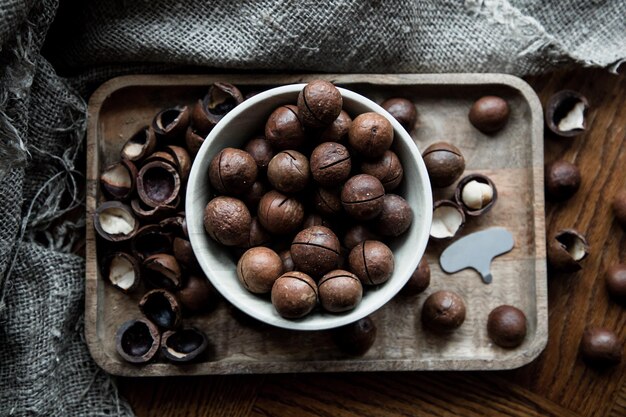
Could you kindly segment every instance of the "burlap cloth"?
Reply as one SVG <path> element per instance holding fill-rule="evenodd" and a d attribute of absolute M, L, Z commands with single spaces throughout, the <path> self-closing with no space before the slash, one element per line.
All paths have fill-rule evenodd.
<path fill-rule="evenodd" d="M 84 260 L 72 252 L 79 249 L 84 226 L 83 167 L 86 98 L 93 88 L 114 75 L 132 72 L 177 71 L 188 65 L 241 70 L 368 72 L 505 72 L 522 75 L 575 64 L 616 69 L 626 56 L 626 2 L 620 1 L 467 0 L 434 0 L 254 1 L 133 0 L 64 1 L 60 9 L 58 0 L 0 0 L 0 415 L 31 416 L 132 415 L 126 403 L 119 398 L 110 378 L 92 363 L 83 340 L 82 327 Z"/>

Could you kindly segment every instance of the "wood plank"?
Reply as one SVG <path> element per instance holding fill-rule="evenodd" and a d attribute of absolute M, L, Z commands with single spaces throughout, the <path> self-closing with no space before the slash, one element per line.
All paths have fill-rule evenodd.
<path fill-rule="evenodd" d="M 258 388 L 262 385 L 265 376 L 230 376 L 212 377 L 204 377 L 186 378 L 176 377 L 161 379 L 120 378 L 118 384 L 121 391 L 125 393 L 126 398 L 138 416 L 172 417 L 191 417 L 200 416 L 223 417 L 247 417 L 250 413 L 252 407 L 256 400 Z"/>
<path fill-rule="evenodd" d="M 508 382 L 495 378 L 493 374 L 429 373 L 380 373 L 376 374 L 341 374 L 333 377 L 321 375 L 301 376 L 297 375 L 269 376 L 260 391 L 250 416 L 339 417 L 380 417 L 424 415 L 441 417 L 462 416 L 467 417 L 488 416 L 519 417 L 536 416 L 575 417 L 575 414 L 528 392 L 514 387 Z"/>
<path fill-rule="evenodd" d="M 622 383 L 621 388 L 617 390 L 616 394 L 611 402 L 612 404 L 611 411 L 609 417 L 621 417 L 626 416 L 626 383 Z"/>
<path fill-rule="evenodd" d="M 626 236 L 614 221 L 610 205 L 615 192 L 626 187 L 626 175 L 623 168 L 626 163 L 626 107 L 623 100 L 626 95 L 626 79 L 625 75 L 613 76 L 601 71 L 581 71 L 574 73 L 556 73 L 549 77 L 539 77 L 528 80 L 540 90 L 540 96 L 544 102 L 553 92 L 566 88 L 580 91 L 588 97 L 592 107 L 588 116 L 589 131 L 571 141 L 547 136 L 545 145 L 547 162 L 562 157 L 579 165 L 582 175 L 582 187 L 569 202 L 557 204 L 548 203 L 546 207 L 548 236 L 559 228 L 574 227 L 586 235 L 592 249 L 582 271 L 574 274 L 551 273 L 549 283 L 549 340 L 547 349 L 535 363 L 512 374 L 514 378 L 533 391 L 585 416 L 605 416 L 610 409 L 612 397 L 626 368 L 624 364 L 606 372 L 597 372 L 585 365 L 579 357 L 578 348 L 582 333 L 587 325 L 601 325 L 615 330 L 622 339 L 626 341 L 626 310 L 608 298 L 604 282 L 604 271 L 614 263 L 626 261 Z"/>

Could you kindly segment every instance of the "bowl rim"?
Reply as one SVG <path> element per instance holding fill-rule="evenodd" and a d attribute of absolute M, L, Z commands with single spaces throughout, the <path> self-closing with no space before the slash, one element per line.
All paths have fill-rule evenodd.
<path fill-rule="evenodd" d="M 201 236 L 206 233 L 203 226 L 203 221 L 198 221 L 198 216 L 203 218 L 204 210 L 200 212 L 191 209 L 196 194 L 192 191 L 199 187 L 200 181 L 207 181 L 208 176 L 201 172 L 197 162 L 208 152 L 211 143 L 231 121 L 259 103 L 275 96 L 299 93 L 307 83 L 298 83 L 279 86 L 256 94 L 237 106 L 223 117 L 214 127 L 205 139 L 196 156 L 188 178 L 185 202 L 185 209 L 190 243 L 195 254 L 202 248 Z M 201 268 L 209 281 L 227 301 L 241 311 L 255 319 L 273 326 L 292 330 L 311 331 L 332 329 L 354 322 L 375 312 L 396 296 L 410 277 L 410 274 L 400 280 L 394 281 L 393 289 L 386 292 L 385 296 L 380 296 L 364 310 L 357 309 L 338 315 L 328 315 L 322 323 L 312 323 L 305 320 L 291 320 L 276 316 L 267 317 L 255 315 L 255 309 L 248 306 L 221 284 L 219 279 L 212 279 L 212 272 L 205 257 L 196 255 Z M 414 256 L 410 258 L 410 270 L 415 270 L 425 251 L 429 238 L 430 227 L 432 222 L 432 191 L 426 167 L 416 144 L 410 135 L 393 116 L 372 100 L 358 93 L 341 87 L 337 87 L 343 97 L 358 103 L 372 111 L 382 115 L 390 121 L 394 130 L 395 140 L 400 139 L 410 150 L 412 160 L 416 162 L 416 168 L 425 195 L 420 196 L 424 210 L 420 227 L 421 234 L 418 238 Z M 202 225 L 199 230 L 195 230 L 198 224 Z"/>

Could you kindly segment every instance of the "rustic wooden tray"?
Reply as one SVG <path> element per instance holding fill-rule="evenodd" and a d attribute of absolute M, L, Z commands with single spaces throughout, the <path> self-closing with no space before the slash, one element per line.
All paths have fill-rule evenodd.
<path fill-rule="evenodd" d="M 151 376 L 256 373 L 420 370 L 510 369 L 522 366 L 537 357 L 547 342 L 547 298 L 543 182 L 543 123 L 541 106 L 535 92 L 523 81 L 513 76 L 494 74 L 389 75 L 148 75 L 119 77 L 104 83 L 92 96 L 89 103 L 87 191 L 87 248 L 85 318 L 86 339 L 93 358 L 108 373 L 129 376 Z M 98 182 L 100 168 L 119 160 L 119 151 L 126 138 L 149 121 L 159 109 L 179 103 L 192 103 L 204 94 L 211 83 L 218 81 L 230 82 L 248 91 L 307 81 L 316 78 L 327 79 L 379 102 L 395 95 L 414 100 L 420 117 L 413 136 L 420 150 L 436 141 L 445 140 L 457 145 L 464 153 L 467 164 L 466 173 L 481 172 L 491 177 L 497 186 L 499 198 L 493 210 L 481 218 L 469 220 L 461 235 L 492 226 L 506 227 L 514 234 L 515 246 L 512 252 L 495 260 L 492 265 L 493 283 L 486 286 L 475 271 L 466 270 L 453 275 L 442 273 L 437 259 L 446 245 L 430 244 L 426 254 L 432 270 L 431 285 L 425 293 L 411 297 L 399 295 L 372 316 L 378 327 L 378 337 L 372 348 L 363 356 L 354 358 L 341 353 L 332 342 L 329 332 L 297 332 L 271 327 L 246 316 L 222 300 L 214 311 L 188 320 L 191 324 L 205 331 L 210 341 L 210 352 L 203 361 L 182 366 L 159 362 L 137 367 L 124 362 L 115 351 L 114 334 L 121 323 L 140 314 L 136 303 L 142 294 L 125 295 L 105 283 L 99 275 L 92 216 L 101 197 Z M 462 295 L 467 302 L 467 318 L 462 327 L 449 337 L 436 336 L 423 330 L 419 319 L 422 303 L 429 294 L 440 289 L 450 289 Z M 525 312 L 529 321 L 528 336 L 518 349 L 502 349 L 492 344 L 486 334 L 486 317 L 494 307 L 505 303 L 517 306 Z M 487 93 L 503 97 L 511 104 L 511 117 L 506 127 L 495 136 L 485 136 L 469 125 L 467 115 L 471 102 Z M 436 198 L 451 197 L 453 187 L 436 191 Z"/>

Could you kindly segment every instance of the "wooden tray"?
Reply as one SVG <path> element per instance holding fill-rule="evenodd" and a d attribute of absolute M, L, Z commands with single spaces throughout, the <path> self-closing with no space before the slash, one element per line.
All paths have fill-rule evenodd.
<path fill-rule="evenodd" d="M 118 77 L 105 83 L 92 96 L 89 103 L 88 147 L 86 309 L 86 339 L 93 358 L 108 373 L 129 376 L 152 376 L 251 373 L 425 370 L 460 370 L 509 369 L 522 366 L 537 357 L 547 342 L 547 298 L 543 182 L 543 122 L 541 106 L 535 93 L 525 82 L 513 76 L 492 74 L 393 75 L 200 75 L 194 76 L 150 75 Z M 126 296 L 105 283 L 99 275 L 92 219 L 100 194 L 98 180 L 100 168 L 118 160 L 122 143 L 141 126 L 147 124 L 158 110 L 178 103 L 192 103 L 205 94 L 208 86 L 217 81 L 231 82 L 246 91 L 260 90 L 279 85 L 309 81 L 316 78 L 323 78 L 380 102 L 387 97 L 402 96 L 414 100 L 420 119 L 412 136 L 421 150 L 434 141 L 446 140 L 458 146 L 466 158 L 466 173 L 480 172 L 490 176 L 497 186 L 499 198 L 493 210 L 481 218 L 468 220 L 462 235 L 491 226 L 507 227 L 513 234 L 516 242 L 512 252 L 495 260 L 492 265 L 494 283 L 485 285 L 475 271 L 467 270 L 453 275 L 443 274 L 438 263 L 439 255 L 446 245 L 429 245 L 426 255 L 432 270 L 431 286 L 422 295 L 410 297 L 399 295 L 372 316 L 378 328 L 378 336 L 374 345 L 363 357 L 348 357 L 335 347 L 328 332 L 296 332 L 272 327 L 245 316 L 223 300 L 213 312 L 192 319 L 188 322 L 205 331 L 210 341 L 210 353 L 204 361 L 183 366 L 160 362 L 137 367 L 124 362 L 115 351 L 114 334 L 122 322 L 141 315 L 136 305 L 141 294 Z M 448 337 L 439 337 L 422 330 L 419 317 L 422 303 L 430 293 L 442 289 L 454 290 L 466 298 L 467 319 L 460 329 Z M 528 336 L 518 349 L 502 349 L 492 344 L 486 335 L 486 321 L 489 311 L 501 304 L 511 304 L 523 310 L 529 319 Z M 485 136 L 470 126 L 467 115 L 471 103 L 481 95 L 499 95 L 509 101 L 512 111 L 508 125 L 495 136 Z M 436 198 L 451 197 L 453 187 L 436 191 Z"/>

